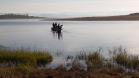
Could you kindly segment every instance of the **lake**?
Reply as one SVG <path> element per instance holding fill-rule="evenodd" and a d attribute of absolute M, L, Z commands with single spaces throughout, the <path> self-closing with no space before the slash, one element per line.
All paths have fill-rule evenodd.
<path fill-rule="evenodd" d="M 139 21 L 59 21 L 57 22 L 64 25 L 63 30 L 61 34 L 53 33 L 51 30 L 52 22 L 54 21 L 50 21 L 30 20 L 0 20 L 0 45 L 3 46 L 11 48 L 17 48 L 17 49 L 21 48 L 37 50 L 46 50 L 50 52 L 63 52 L 66 54 L 73 54 L 82 51 L 88 51 L 88 52 L 96 50 L 98 48 L 103 48 L 104 51 L 112 48 L 115 47 L 121 46 L 128 49 L 134 54 L 139 54 Z"/>

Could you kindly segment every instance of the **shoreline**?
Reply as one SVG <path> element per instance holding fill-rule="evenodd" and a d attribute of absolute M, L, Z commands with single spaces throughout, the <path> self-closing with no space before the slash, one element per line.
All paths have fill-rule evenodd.
<path fill-rule="evenodd" d="M 79 17 L 67 18 L 62 18 L 64 19 L 60 18 L 62 19 L 57 19 L 55 20 L 68 21 L 139 21 L 139 13 L 132 13 L 128 15 L 124 15 L 110 16 L 96 16 L 90 17 L 92 16 L 88 17 Z"/>
<path fill-rule="evenodd" d="M 51 63 L 53 59 L 49 53 L 44 53 L 46 52 L 37 53 L 40 51 L 36 51 L 18 50 L 0 50 L 0 77 L 5 78 L 139 78 L 139 68 L 138 70 L 139 63 L 139 59 L 137 55 L 130 55 L 125 52 L 127 52 L 124 48 L 120 47 L 119 48 L 113 49 L 110 51 L 113 53 L 111 57 L 112 58 L 106 58 L 101 55 L 100 50 L 94 51 L 92 52 L 94 53 L 85 54 L 87 53 L 81 53 L 78 55 L 74 57 L 70 56 L 67 56 L 65 59 L 65 63 L 53 69 L 48 67 L 49 63 L 50 61 Z M 7 66 L 3 65 L 6 64 Z M 116 55 L 115 53 L 116 51 Z"/>
<path fill-rule="evenodd" d="M 130 13 L 132 14 L 124 15 L 110 16 L 97 16 L 83 17 L 75 17 L 69 18 L 71 17 L 67 18 L 49 18 L 45 17 L 33 16 L 26 15 L 12 14 L 6 14 L 0 15 L 0 20 L 4 20 L 2 19 L 6 20 L 7 18 L 7 20 L 12 19 L 39 19 L 43 21 L 139 21 L 139 13 Z"/>

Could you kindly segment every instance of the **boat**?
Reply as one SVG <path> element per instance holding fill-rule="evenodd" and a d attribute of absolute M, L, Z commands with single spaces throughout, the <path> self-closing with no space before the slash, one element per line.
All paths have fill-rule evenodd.
<path fill-rule="evenodd" d="M 51 30 L 55 32 L 61 32 L 62 30 L 63 25 L 61 25 L 55 22 L 55 23 L 52 24 Z"/>

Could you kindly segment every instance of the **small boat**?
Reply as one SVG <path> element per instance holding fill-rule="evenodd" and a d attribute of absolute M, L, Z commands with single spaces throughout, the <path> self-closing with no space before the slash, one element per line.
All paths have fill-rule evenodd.
<path fill-rule="evenodd" d="M 53 31 L 57 32 L 61 32 L 63 25 L 61 25 L 57 23 L 53 23 L 51 29 Z"/>

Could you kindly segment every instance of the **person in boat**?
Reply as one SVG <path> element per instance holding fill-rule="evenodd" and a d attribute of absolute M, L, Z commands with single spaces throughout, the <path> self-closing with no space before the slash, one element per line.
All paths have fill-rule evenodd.
<path fill-rule="evenodd" d="M 56 28 L 57 24 L 58 23 L 53 23 L 53 28 Z"/>
<path fill-rule="evenodd" d="M 53 23 L 52 25 L 54 26 L 51 28 L 54 32 L 55 31 L 57 27 L 57 23 Z"/>

